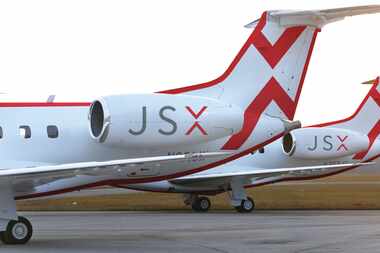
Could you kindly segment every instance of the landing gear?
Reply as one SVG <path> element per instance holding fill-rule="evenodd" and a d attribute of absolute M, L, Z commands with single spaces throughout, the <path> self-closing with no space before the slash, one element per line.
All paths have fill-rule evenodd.
<path fill-rule="evenodd" d="M 32 236 L 33 231 L 31 223 L 25 218 L 17 215 L 16 207 L 16 203 L 10 180 L 1 179 L 0 182 L 0 240 L 5 244 L 24 244 L 28 242 Z"/>
<path fill-rule="evenodd" d="M 247 213 L 252 212 L 255 208 L 255 203 L 253 199 L 247 196 L 244 185 L 248 183 L 238 178 L 237 178 L 233 180 L 231 180 L 230 185 L 231 191 L 227 193 L 229 193 L 231 204 L 238 212 L 243 213 Z"/>
<path fill-rule="evenodd" d="M 25 218 L 21 216 L 17 220 L 13 220 L 9 221 L 6 227 L 6 230 L 0 233 L 0 237 L 1 241 L 5 244 L 25 244 L 29 241 L 32 236 L 33 232 L 33 229 L 31 223 Z"/>
<path fill-rule="evenodd" d="M 210 198 L 204 197 L 198 197 L 196 198 L 195 198 L 191 205 L 193 210 L 197 212 L 206 212 L 210 209 L 211 203 L 209 199 Z"/>
<path fill-rule="evenodd" d="M 211 201 L 206 197 L 200 197 L 196 194 L 183 194 L 185 206 L 186 205 L 191 206 L 194 211 L 199 212 L 206 212 L 210 209 L 211 205 Z"/>
<path fill-rule="evenodd" d="M 253 211 L 255 207 L 255 203 L 253 199 L 249 197 L 248 196 L 246 200 L 241 200 L 241 202 L 239 206 L 235 206 L 235 208 L 238 212 L 243 213 L 248 213 Z"/>

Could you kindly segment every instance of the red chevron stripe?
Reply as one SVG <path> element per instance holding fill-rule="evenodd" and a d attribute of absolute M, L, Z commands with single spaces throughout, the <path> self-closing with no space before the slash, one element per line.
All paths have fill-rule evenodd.
<path fill-rule="evenodd" d="M 370 93 L 370 95 L 380 108 L 380 94 L 377 90 L 375 85 L 371 90 Z"/>
<path fill-rule="evenodd" d="M 192 91 L 206 88 L 214 86 L 224 81 L 232 72 L 240 61 L 251 45 L 254 45 L 268 63 L 272 68 L 281 60 L 284 55 L 294 43 L 300 35 L 306 28 L 306 26 L 293 27 L 286 29 L 280 37 L 273 46 L 272 46 L 268 40 L 264 35 L 262 31 L 266 24 L 266 17 L 268 13 L 264 12 L 261 17 L 257 25 L 252 33 L 246 42 L 233 60 L 230 65 L 224 73 L 219 77 L 214 80 L 207 82 L 164 91 L 160 91 L 157 93 L 172 94 L 178 94 Z M 314 37 L 313 42 L 314 44 L 315 39 Z M 320 31 L 319 29 L 316 31 Z"/>
<path fill-rule="evenodd" d="M 289 96 L 277 82 L 274 77 L 267 83 L 262 91 L 257 95 L 255 99 L 248 107 L 245 112 L 244 117 L 244 121 L 242 130 L 238 133 L 232 136 L 228 141 L 221 149 L 236 149 L 242 146 L 246 140 L 254 130 L 261 115 L 264 111 L 271 101 L 275 101 L 285 114 L 287 115 L 288 119 L 293 119 L 300 95 L 312 53 L 318 32 L 321 30 L 317 29 L 314 33 L 309 49 L 300 81 L 297 91 L 295 101 L 292 101 Z M 255 105 L 257 99 L 261 96 L 262 96 L 261 100 L 265 100 L 266 103 L 258 103 Z M 276 83 L 271 85 L 271 82 Z M 269 90 L 273 88 L 275 90 Z M 279 102 L 283 100 L 283 103 Z"/>
<path fill-rule="evenodd" d="M 368 136 L 369 140 L 369 146 L 367 150 L 356 154 L 353 158 L 354 159 L 362 160 L 368 153 L 377 137 L 380 135 L 380 120 L 378 120 L 374 127 L 371 129 L 367 136 Z M 377 85 L 374 85 L 370 91 L 369 94 L 369 96 L 373 98 L 373 99 L 380 108 L 380 94 L 377 90 Z"/>
<path fill-rule="evenodd" d="M 367 150 L 356 154 L 353 158 L 354 159 L 360 160 L 364 158 L 367 155 L 375 140 L 379 135 L 380 133 L 380 120 L 378 120 L 374 127 L 371 130 L 368 134 L 369 142 L 369 146 Z"/>
<path fill-rule="evenodd" d="M 206 83 L 159 92 L 169 94 L 177 94 L 211 87 L 224 81 L 231 73 L 252 44 L 256 48 L 272 68 L 276 66 L 286 53 L 299 37 L 306 28 L 306 26 L 293 27 L 285 29 L 283 33 L 276 42 L 272 45 L 262 32 L 266 24 L 266 13 L 263 13 L 256 27 L 244 45 L 223 75 L 216 79 Z M 253 131 L 258 121 L 260 116 L 265 110 L 271 101 L 275 101 L 289 118 L 292 119 L 297 105 L 300 93 L 316 38 L 317 34 L 320 30 L 318 28 L 314 33 L 299 85 L 297 91 L 295 101 L 292 101 L 288 94 L 284 91 L 273 77 L 245 110 L 244 117 L 243 129 L 238 133 L 232 136 L 223 147 L 223 149 L 236 149 L 243 145 L 243 144 Z M 275 82 L 277 85 L 276 90 L 268 91 L 273 87 L 267 85 Z M 283 104 L 279 101 L 288 101 Z"/>
<path fill-rule="evenodd" d="M 328 122 L 323 123 L 319 124 L 316 124 L 308 126 L 306 127 L 324 127 L 338 124 L 350 121 L 351 120 L 356 117 L 363 108 L 367 102 L 370 97 L 377 97 L 374 93 L 378 91 L 373 91 L 371 90 L 376 89 L 380 82 L 380 77 L 377 77 L 374 82 L 372 87 L 360 104 L 354 113 L 350 116 L 344 119 Z M 375 102 L 377 101 L 375 98 Z M 374 95 L 376 96 L 371 96 Z"/>
<path fill-rule="evenodd" d="M 257 35 L 261 32 L 266 23 L 266 18 L 267 14 L 265 11 L 260 18 L 259 22 L 254 30 L 236 56 L 223 74 L 217 78 L 208 82 L 177 88 L 168 90 L 160 91 L 157 93 L 172 94 L 178 94 L 192 91 L 206 88 L 214 86 L 222 82 L 230 75 L 242 58 L 248 49 L 252 44 L 252 42 Z"/>
<path fill-rule="evenodd" d="M 273 46 L 271 44 L 261 31 L 257 36 L 253 38 L 252 43 L 265 59 L 272 68 L 274 68 L 294 43 L 298 39 L 301 34 L 306 28 L 306 26 L 301 26 L 297 27 L 293 27 L 286 29 L 280 37 Z"/>
<path fill-rule="evenodd" d="M 288 95 L 279 84 L 273 76 L 261 91 L 247 108 L 244 114 L 244 121 L 243 126 L 241 131 L 233 135 L 222 148 L 226 150 L 237 149 L 241 147 L 253 131 L 257 124 L 261 115 L 268 105 L 274 100 L 288 118 L 293 118 L 295 112 L 296 104 Z"/>

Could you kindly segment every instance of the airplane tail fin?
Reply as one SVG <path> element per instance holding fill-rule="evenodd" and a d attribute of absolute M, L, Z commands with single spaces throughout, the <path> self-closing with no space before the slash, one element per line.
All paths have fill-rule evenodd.
<path fill-rule="evenodd" d="M 305 77 L 317 34 L 324 25 L 340 20 L 348 16 L 380 12 L 380 5 L 323 10 L 301 11 L 269 11 L 262 14 L 261 18 L 245 26 L 254 29 L 249 38 L 225 72 L 218 78 L 210 82 L 159 92 L 169 94 L 180 94 L 209 97 L 222 100 L 226 102 L 240 106 L 245 112 L 245 119 L 257 119 L 263 113 L 269 116 L 292 120 L 294 115 Z"/>
<path fill-rule="evenodd" d="M 379 137 L 380 133 L 380 77 L 377 77 L 376 79 L 364 82 L 362 84 L 369 84 L 373 85 L 353 115 L 345 119 L 337 121 L 316 125 L 317 126 L 324 127 L 328 126 L 331 127 L 335 127 L 352 130 L 358 132 L 365 134 L 369 137 L 370 144 L 367 150 L 363 152 L 358 153 L 352 158 L 360 160 L 367 156 L 375 140 Z"/>

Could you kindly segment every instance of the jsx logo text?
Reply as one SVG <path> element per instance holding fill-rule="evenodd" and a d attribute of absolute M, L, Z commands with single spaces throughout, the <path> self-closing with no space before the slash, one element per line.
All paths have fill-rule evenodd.
<path fill-rule="evenodd" d="M 185 135 L 191 135 L 197 130 L 203 135 L 207 135 L 206 131 L 201 125 L 198 120 L 201 115 L 207 110 L 207 106 L 202 106 L 200 110 L 196 111 L 189 106 L 185 106 L 186 110 L 191 116 L 194 120 L 194 122 L 185 133 Z M 176 133 L 178 128 L 176 121 L 168 116 L 166 112 L 169 111 L 175 112 L 176 108 L 169 106 L 163 106 L 159 111 L 159 117 L 170 125 L 170 130 L 158 129 L 158 133 L 168 136 Z M 137 129 L 129 129 L 128 132 L 133 135 L 139 135 L 143 134 L 146 130 L 147 126 L 147 120 L 148 114 L 146 106 L 142 106 L 142 116 L 141 127 Z"/>
<path fill-rule="evenodd" d="M 341 136 L 337 135 L 336 137 L 338 142 L 337 148 L 335 150 L 334 148 L 333 141 L 334 137 L 330 135 L 326 135 L 322 137 L 321 136 L 321 140 L 317 140 L 319 136 L 314 136 L 314 142 L 313 146 L 310 146 L 306 148 L 310 151 L 314 151 L 318 150 L 318 149 L 321 144 L 321 148 L 325 151 L 330 151 L 334 150 L 339 151 L 348 151 L 348 149 L 346 145 L 345 144 L 346 139 L 347 141 L 348 136 Z"/>

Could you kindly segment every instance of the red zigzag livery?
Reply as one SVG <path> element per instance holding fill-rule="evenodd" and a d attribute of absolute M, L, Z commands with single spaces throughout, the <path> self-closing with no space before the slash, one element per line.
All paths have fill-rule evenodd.
<path fill-rule="evenodd" d="M 255 128 L 259 120 L 261 115 L 266 108 L 271 102 L 271 101 L 275 101 L 285 114 L 289 118 L 293 118 L 295 112 L 296 104 L 288 95 L 282 88 L 278 83 L 274 77 L 269 81 L 259 95 L 255 98 L 245 111 L 244 116 L 244 121 L 242 130 L 238 133 L 232 136 L 223 147 L 222 149 L 228 150 L 235 149 L 239 148 L 250 135 Z"/>
<path fill-rule="evenodd" d="M 368 134 L 369 142 L 369 146 L 367 150 L 359 153 L 354 156 L 353 159 L 357 159 L 360 160 L 364 158 L 367 154 L 371 148 L 374 143 L 375 139 L 380 135 L 380 120 L 378 120 L 376 124 L 374 126 L 369 132 Z M 380 93 L 377 91 L 376 86 L 376 85 L 373 86 L 369 94 L 369 96 L 373 98 L 373 99 L 380 108 Z"/>
<path fill-rule="evenodd" d="M 269 42 L 262 32 L 257 33 L 256 36 L 252 36 L 252 43 L 265 59 L 272 68 L 274 68 L 286 53 L 293 44 L 299 37 L 306 27 L 302 26 L 303 27 L 294 27 L 286 29 L 279 39 L 276 42 L 273 46 Z"/>
<path fill-rule="evenodd" d="M 280 112 L 276 109 L 276 116 L 282 117 L 285 115 L 289 119 L 293 119 L 296 108 L 317 34 L 320 30 L 315 28 L 311 28 L 306 26 L 297 26 L 289 27 L 285 29 L 275 22 L 268 21 L 267 13 L 264 13 L 258 22 L 254 30 L 231 64 L 223 74 L 223 75 L 212 81 L 201 84 L 184 87 L 160 92 L 160 93 L 173 94 L 185 93 L 190 95 L 205 96 L 219 92 L 212 89 L 219 84 L 223 83 L 223 93 L 219 99 L 242 106 L 244 109 L 244 121 L 241 131 L 231 136 L 223 146 L 222 149 L 229 150 L 239 149 L 248 139 L 256 127 L 262 114 L 273 100 L 281 110 Z M 282 72 L 277 74 L 282 75 L 280 80 L 275 78 L 274 72 L 276 67 L 287 54 L 291 48 L 304 33 L 306 39 L 302 46 L 298 45 L 290 54 L 287 63 L 291 67 L 286 70 L 286 74 Z M 252 69 L 253 75 L 248 75 L 244 72 L 242 77 L 230 82 L 229 78 L 239 67 L 245 70 Z M 253 62 L 244 57 L 252 46 L 255 50 L 251 52 L 262 57 L 255 58 Z M 296 91 L 294 99 L 282 88 L 286 86 L 289 91 L 294 90 Z M 285 80 L 291 79 L 299 80 L 298 84 L 294 82 L 280 84 L 285 76 Z M 240 92 L 242 92 L 247 96 L 251 97 L 250 101 L 247 105 Z M 267 75 L 269 81 L 264 85 L 255 82 L 266 78 Z M 277 41 L 272 44 L 267 36 L 272 36 Z M 297 64 L 300 59 L 305 60 L 304 65 L 300 66 Z M 268 68 L 263 67 L 263 63 L 267 64 Z M 246 64 L 253 64 L 247 68 Z M 248 87 L 249 91 L 245 91 Z M 298 58 L 301 56 L 305 58 Z"/>

